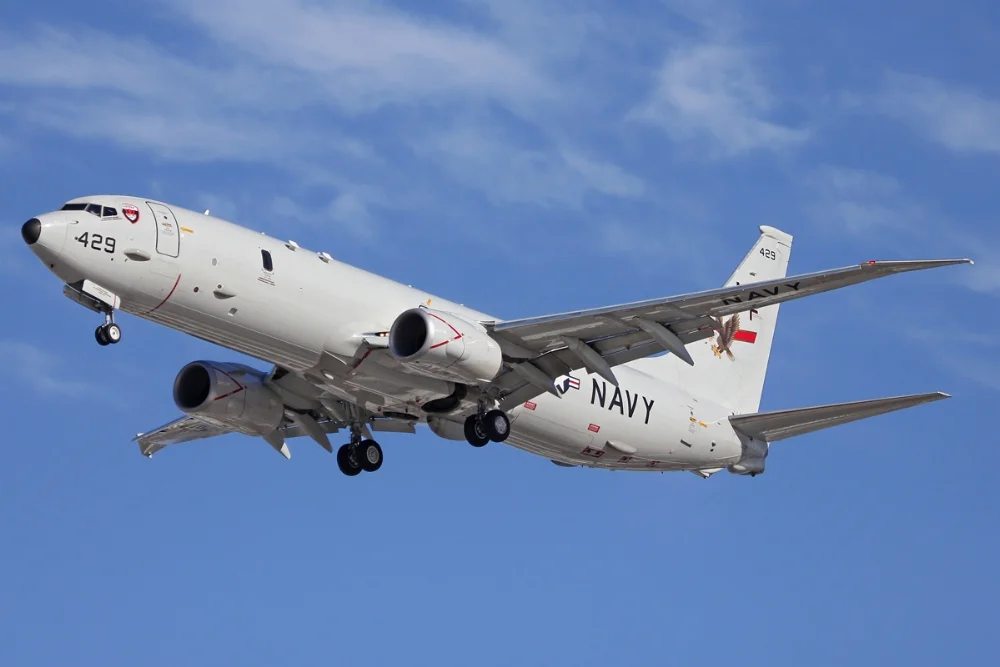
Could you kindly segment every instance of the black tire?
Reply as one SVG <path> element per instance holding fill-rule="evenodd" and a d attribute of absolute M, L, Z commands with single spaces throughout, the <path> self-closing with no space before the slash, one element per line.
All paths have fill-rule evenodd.
<path fill-rule="evenodd" d="M 104 326 L 102 325 L 95 330 L 95 337 L 98 344 L 102 346 L 106 346 L 110 344 L 105 334 Z"/>
<path fill-rule="evenodd" d="M 466 419 L 464 427 L 465 436 L 470 445 L 476 447 L 484 447 L 490 440 L 490 439 L 477 415 L 472 415 Z"/>
<path fill-rule="evenodd" d="M 483 429 L 491 441 L 496 442 L 503 442 L 510 436 L 510 421 L 506 414 L 500 410 L 490 410 L 485 416 L 483 420 Z"/>
<path fill-rule="evenodd" d="M 357 449 L 357 455 L 361 468 L 366 472 L 375 472 L 382 466 L 383 460 L 383 453 L 379 444 L 373 440 L 364 440 Z"/>
<path fill-rule="evenodd" d="M 343 445 L 338 449 L 336 458 L 339 469 L 345 476 L 356 476 L 363 470 L 354 456 L 351 455 L 351 449 L 350 445 Z"/>
<path fill-rule="evenodd" d="M 117 344 L 121 339 L 121 329 L 116 323 L 111 323 L 104 325 L 104 336 L 110 344 Z"/>

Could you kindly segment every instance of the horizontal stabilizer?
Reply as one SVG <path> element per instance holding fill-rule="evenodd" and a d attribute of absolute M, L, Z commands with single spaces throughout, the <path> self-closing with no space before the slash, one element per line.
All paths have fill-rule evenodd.
<path fill-rule="evenodd" d="M 750 437 L 767 442 L 772 442 L 807 433 L 947 398 L 950 396 L 940 392 L 852 402 L 804 408 L 730 416 L 729 421 L 736 431 Z"/>

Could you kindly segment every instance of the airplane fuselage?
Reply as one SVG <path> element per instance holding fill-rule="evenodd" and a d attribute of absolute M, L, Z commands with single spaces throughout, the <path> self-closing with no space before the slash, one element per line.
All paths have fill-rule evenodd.
<path fill-rule="evenodd" d="M 84 210 L 65 210 L 41 215 L 33 250 L 52 272 L 71 286 L 88 280 L 119 297 L 121 310 L 268 362 L 321 384 L 335 396 L 362 404 L 371 411 L 415 412 L 413 407 L 442 396 L 441 383 L 418 376 L 403 376 L 389 368 L 372 370 L 362 380 L 342 371 L 354 363 L 374 363 L 357 357 L 360 336 L 384 334 L 402 311 L 424 304 L 478 322 L 496 318 L 338 261 L 333 258 L 207 215 L 141 198 L 99 195 L 69 202 L 113 209 L 116 215 L 100 215 Z M 511 444 L 561 463 L 615 468 L 661 470 L 724 468 L 740 460 L 742 443 L 727 421 L 728 409 L 644 372 L 646 359 L 616 368 L 617 387 L 598 375 L 576 372 L 557 379 L 561 399 L 546 393 L 511 409 Z M 446 415 L 431 415 L 430 422 L 437 434 L 458 439 Z"/>

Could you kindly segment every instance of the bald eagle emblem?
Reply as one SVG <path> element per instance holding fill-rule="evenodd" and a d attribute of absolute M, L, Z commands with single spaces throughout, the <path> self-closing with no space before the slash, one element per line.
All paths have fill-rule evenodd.
<path fill-rule="evenodd" d="M 721 358 L 724 352 L 730 360 L 734 361 L 735 357 L 731 349 L 732 345 L 737 338 L 737 334 L 740 330 L 740 321 L 738 313 L 731 316 L 728 320 L 722 321 L 716 320 L 716 329 L 718 333 L 712 349 L 716 357 Z"/>

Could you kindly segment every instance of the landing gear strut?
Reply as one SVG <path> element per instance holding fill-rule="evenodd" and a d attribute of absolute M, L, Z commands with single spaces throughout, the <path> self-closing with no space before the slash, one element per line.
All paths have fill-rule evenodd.
<path fill-rule="evenodd" d="M 114 321 L 114 313 L 113 309 L 108 309 L 104 311 L 105 317 L 105 324 L 98 327 L 95 331 L 95 337 L 99 345 L 104 346 L 111 344 L 117 344 L 121 339 L 122 334 L 120 328 Z"/>
<path fill-rule="evenodd" d="M 504 442 L 510 434 L 510 421 L 506 414 L 497 408 L 480 414 L 472 415 L 465 420 L 464 431 L 467 441 L 476 448 L 484 446 L 489 442 Z"/>
<path fill-rule="evenodd" d="M 363 472 L 376 472 L 383 464 L 383 453 L 379 444 L 374 439 L 362 439 L 361 429 L 359 425 L 352 425 L 351 442 L 340 447 L 337 452 L 337 461 L 340 471 L 347 476 L 355 476 Z"/>

